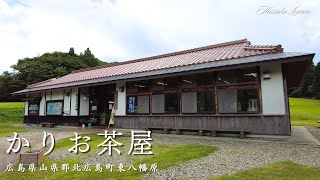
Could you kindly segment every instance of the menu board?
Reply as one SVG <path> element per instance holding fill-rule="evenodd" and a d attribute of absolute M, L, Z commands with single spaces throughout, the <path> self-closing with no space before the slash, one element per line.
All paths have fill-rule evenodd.
<path fill-rule="evenodd" d="M 28 109 L 29 111 L 28 115 L 38 115 L 38 111 L 39 109 L 38 104 L 31 104 L 31 102 Z"/>
<path fill-rule="evenodd" d="M 62 115 L 63 105 L 62 101 L 48 101 L 47 104 L 47 115 Z"/>

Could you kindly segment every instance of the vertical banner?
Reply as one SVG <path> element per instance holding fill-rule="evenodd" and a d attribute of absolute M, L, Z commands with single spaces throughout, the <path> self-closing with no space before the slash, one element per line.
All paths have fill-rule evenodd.
<path fill-rule="evenodd" d="M 113 125 L 115 121 L 115 116 L 114 118 L 115 114 L 115 110 L 113 105 L 112 109 L 109 122 L 108 129 L 112 123 L 112 125 Z"/>

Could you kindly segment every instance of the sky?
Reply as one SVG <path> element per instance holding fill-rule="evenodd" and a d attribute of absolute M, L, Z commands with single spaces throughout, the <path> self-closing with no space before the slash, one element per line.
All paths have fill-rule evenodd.
<path fill-rule="evenodd" d="M 70 47 L 74 47 L 76 54 L 82 52 L 88 47 L 97 58 L 106 62 L 130 60 L 155 55 L 204 46 L 224 42 L 247 38 L 252 44 L 269 45 L 280 44 L 284 47 L 284 51 L 293 52 L 304 52 L 319 53 L 313 60 L 318 63 L 320 59 L 320 0 L 306 0 L 302 1 L 292 0 L 254 0 L 161 0 L 156 1 L 150 0 L 55 0 L 0 0 L 0 73 L 7 70 L 11 71 L 10 66 L 25 57 L 33 57 L 55 51 L 68 52 Z"/>

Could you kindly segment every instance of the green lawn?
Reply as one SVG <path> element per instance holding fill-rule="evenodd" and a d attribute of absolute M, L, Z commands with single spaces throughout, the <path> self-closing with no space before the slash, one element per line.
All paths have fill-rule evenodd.
<path fill-rule="evenodd" d="M 19 133 L 22 132 L 26 132 L 29 130 L 27 130 L 21 126 L 17 126 L 17 124 L 21 125 L 23 123 L 24 111 L 24 102 L 1 102 L 0 105 L 0 126 L 1 124 L 0 133 L 0 137 L 12 136 L 14 131 L 15 132 Z"/>
<path fill-rule="evenodd" d="M 0 137 L 8 137 L 13 136 L 13 132 L 19 133 L 23 132 L 27 132 L 28 130 L 23 127 L 10 124 L 0 124 L 1 125 L 0 132 Z"/>
<path fill-rule="evenodd" d="M 0 123 L 3 124 L 21 124 L 23 123 L 24 111 L 24 102 L 0 102 Z"/>
<path fill-rule="evenodd" d="M 294 126 L 314 126 L 319 127 L 320 125 L 316 122 L 320 120 L 320 100 L 305 99 L 299 98 L 290 98 L 289 101 L 290 105 L 291 119 L 291 124 Z"/>
<path fill-rule="evenodd" d="M 231 175 L 216 176 L 211 179 L 218 180 L 251 180 L 262 179 L 266 180 L 281 179 L 291 180 L 310 179 L 310 180 L 315 179 L 313 180 L 319 179 L 320 175 L 320 168 L 318 167 L 311 167 L 291 162 L 279 162 L 281 163 L 277 163 L 263 167 L 259 168 L 255 168 L 244 171 Z"/>
<path fill-rule="evenodd" d="M 217 148 L 212 146 L 196 145 L 175 146 L 171 146 L 160 144 L 152 143 L 152 152 L 154 152 L 154 155 L 150 155 L 138 156 L 131 155 L 130 158 L 134 167 L 138 169 L 137 171 L 132 170 L 128 170 L 124 172 L 117 172 L 118 167 L 116 166 L 119 164 L 114 164 L 114 171 L 112 172 L 107 171 L 104 166 L 103 172 L 95 172 L 95 166 L 90 167 L 92 172 L 72 172 L 73 164 L 80 164 L 82 169 L 83 165 L 81 162 L 81 157 L 80 153 L 77 157 L 62 160 L 57 162 L 52 160 L 46 157 L 43 162 L 48 168 L 47 172 L 42 171 L 30 172 L 21 173 L 16 171 L 17 165 L 14 169 L 16 170 L 13 172 L 7 172 L 0 174 L 0 179 L 10 179 L 13 177 L 19 177 L 22 179 L 141 179 L 145 173 L 140 172 L 138 168 L 140 164 L 146 163 L 149 169 L 151 164 L 157 163 L 158 167 L 157 169 L 165 169 L 185 162 L 192 159 L 195 159 L 207 156 L 211 153 L 215 152 Z M 90 134 L 92 141 L 90 141 L 91 151 L 84 156 L 92 156 L 96 153 L 102 149 L 97 148 L 96 145 L 104 141 L 104 137 L 95 135 L 96 134 Z M 56 147 L 53 151 L 63 150 L 63 148 L 71 148 L 74 144 L 70 140 L 67 139 L 57 142 Z M 56 172 L 51 172 L 50 167 L 51 163 L 56 163 L 60 169 L 63 163 L 70 164 L 70 168 L 69 172 L 60 171 Z M 116 140 L 124 144 L 127 149 L 130 145 L 130 138 L 117 138 Z M 120 150 L 123 154 L 127 152 L 123 146 Z M 127 169 L 129 165 L 125 165 L 125 169 Z M 108 156 L 106 153 L 102 156 Z M 96 162 L 99 162 L 98 158 Z M 108 162 L 112 164 L 114 162 Z"/>

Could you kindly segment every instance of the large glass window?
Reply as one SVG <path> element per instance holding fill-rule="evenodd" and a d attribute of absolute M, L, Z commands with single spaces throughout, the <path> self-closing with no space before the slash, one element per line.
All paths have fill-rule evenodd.
<path fill-rule="evenodd" d="M 179 85 L 179 78 L 177 77 L 173 77 L 169 78 L 159 79 L 152 80 L 152 91 L 158 91 L 169 90 L 178 89 Z"/>
<path fill-rule="evenodd" d="M 258 81 L 257 80 L 257 73 L 255 68 L 248 68 L 246 69 L 239 69 L 237 72 L 237 83 L 252 82 Z"/>
<path fill-rule="evenodd" d="M 197 112 L 200 113 L 213 113 L 214 111 L 214 93 L 211 91 L 207 91 L 205 92 L 198 92 L 197 95 Z"/>
<path fill-rule="evenodd" d="M 149 95 L 142 95 L 138 96 L 127 96 L 127 113 L 130 114 L 149 114 Z"/>
<path fill-rule="evenodd" d="M 140 81 L 128 82 L 126 86 L 127 88 L 127 93 L 131 93 L 144 92 L 148 92 L 150 89 L 150 84 L 149 80 L 144 80 L 146 81 Z"/>
<path fill-rule="evenodd" d="M 182 100 L 182 113 L 214 113 L 214 92 L 212 91 L 202 91 L 198 92 L 183 92 L 181 96 Z"/>
<path fill-rule="evenodd" d="M 204 74 L 198 74 L 196 75 L 197 81 L 197 86 L 208 86 L 213 85 L 214 80 L 214 76 L 215 77 L 213 73 L 206 73 Z"/>
<path fill-rule="evenodd" d="M 127 97 L 127 114 L 163 114 L 196 113 L 200 114 L 213 113 L 256 113 L 260 112 L 259 87 L 257 68 L 252 68 L 239 69 L 220 71 L 213 73 L 204 73 L 194 74 L 177 77 L 162 78 L 150 80 L 132 82 L 128 82 L 126 87 Z"/>
<path fill-rule="evenodd" d="M 246 69 L 229 70 L 221 71 L 217 73 L 217 85 L 226 85 L 226 86 L 230 85 L 234 85 L 238 84 L 245 83 L 257 82 L 257 73 L 256 68 L 244 68 Z"/>
<path fill-rule="evenodd" d="M 221 113 L 237 113 L 237 89 L 220 89 L 217 91 L 218 105 L 218 112 Z"/>
<path fill-rule="evenodd" d="M 258 89 L 256 88 L 244 87 L 240 87 L 242 88 L 218 89 L 217 93 L 218 99 L 218 109 L 219 113 L 254 113 L 259 111 L 258 106 Z"/>
<path fill-rule="evenodd" d="M 257 112 L 258 110 L 258 89 L 238 89 L 238 112 Z"/>
<path fill-rule="evenodd" d="M 166 93 L 164 94 L 156 94 L 152 95 L 152 113 L 156 113 L 157 114 L 162 113 L 166 113 L 170 114 L 175 113 L 179 113 L 179 97 L 178 93 Z"/>

